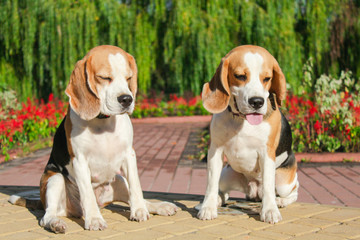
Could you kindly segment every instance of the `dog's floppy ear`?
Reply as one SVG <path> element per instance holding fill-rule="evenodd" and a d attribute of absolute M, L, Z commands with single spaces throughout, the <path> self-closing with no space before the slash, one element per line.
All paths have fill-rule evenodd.
<path fill-rule="evenodd" d="M 131 55 L 127 53 L 126 53 L 128 58 L 129 64 L 130 67 L 132 72 L 132 76 L 128 84 L 129 84 L 129 88 L 133 95 L 134 101 L 136 96 L 137 90 L 137 72 L 138 74 L 136 62 L 134 57 Z"/>
<path fill-rule="evenodd" d="M 273 74 L 273 78 L 271 83 L 270 92 L 276 94 L 276 98 L 278 105 L 282 106 L 281 105 L 283 100 L 285 100 L 286 96 L 286 80 L 284 75 L 278 63 L 274 57 Z"/>
<path fill-rule="evenodd" d="M 69 100 L 71 108 L 84 120 L 90 120 L 96 117 L 100 112 L 100 100 L 98 96 L 96 86 L 94 74 L 91 65 L 91 56 L 86 60 L 85 58 L 77 62 L 73 71 L 70 77 L 70 81 L 67 87 L 65 92 L 70 99 Z"/>
<path fill-rule="evenodd" d="M 202 94 L 202 98 L 203 104 L 206 110 L 212 113 L 219 113 L 225 110 L 229 103 L 230 96 L 230 92 L 228 80 L 228 72 L 229 60 L 226 58 L 222 58 L 222 60 L 216 71 L 216 72 L 210 82 L 204 84 Z"/>

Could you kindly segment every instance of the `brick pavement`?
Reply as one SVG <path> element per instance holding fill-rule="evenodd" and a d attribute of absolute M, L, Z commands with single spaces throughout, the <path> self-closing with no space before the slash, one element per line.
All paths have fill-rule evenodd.
<path fill-rule="evenodd" d="M 145 120 L 134 120 L 134 146 L 138 159 L 138 165 L 141 183 L 146 197 L 155 198 L 175 199 L 180 196 L 183 202 L 177 201 L 185 211 L 181 212 L 174 217 L 166 218 L 157 216 L 140 228 L 134 227 L 142 224 L 127 222 L 126 208 L 121 211 L 115 206 L 103 210 L 106 219 L 108 215 L 111 220 L 109 225 L 113 226 L 106 230 L 105 235 L 98 233 L 92 233 L 93 238 L 114 237 L 126 234 L 126 239 L 136 238 L 144 234 L 150 238 L 188 238 L 206 237 L 210 239 L 220 237 L 236 238 L 243 235 L 256 239 L 287 239 L 293 236 L 298 236 L 301 240 L 311 236 L 317 239 L 342 239 L 350 237 L 360 237 L 354 226 L 360 226 L 360 220 L 355 217 L 348 219 L 349 212 L 355 212 L 360 219 L 359 209 L 341 207 L 343 206 L 360 207 L 360 165 L 356 163 L 338 164 L 305 164 L 301 163 L 298 172 L 300 184 L 298 203 L 294 204 L 282 211 L 285 221 L 274 226 L 264 225 L 253 216 L 224 216 L 219 220 L 208 222 L 203 222 L 195 219 L 192 207 L 202 199 L 206 186 L 206 164 L 195 160 L 189 160 L 186 155 L 194 144 L 193 138 L 197 136 L 199 132 L 209 124 L 209 117 L 200 120 L 196 118 L 188 118 L 187 122 L 168 119 L 164 122 L 159 119 L 152 119 L 150 123 Z M 37 186 L 44 167 L 47 161 L 50 149 L 45 149 L 31 156 L 0 165 L 0 195 L 2 200 L 0 214 L 0 239 L 4 236 L 8 239 L 26 238 L 39 239 L 55 236 L 39 228 L 34 222 L 34 218 L 38 219 L 43 213 L 33 213 L 26 209 L 8 205 L 6 201 L 8 194 L 21 191 L 25 186 Z M 72 223 L 70 232 L 77 238 L 84 238 L 91 233 L 82 231 L 81 222 L 67 219 L 68 223 Z M 317 207 L 327 212 L 340 215 L 339 219 L 328 219 L 316 211 Z M 19 219 L 25 223 L 8 229 L 3 234 L 1 227 L 5 228 L 7 224 Z M 308 215 L 294 216 L 288 212 L 312 208 L 314 212 L 309 211 Z M 244 231 L 235 231 L 234 236 L 228 233 L 236 224 L 241 225 L 244 221 Z M 300 224 L 302 231 L 291 230 L 296 224 Z M 214 225 L 219 226 L 220 233 L 212 231 Z M 232 193 L 231 197 L 245 197 L 239 193 Z M 116 222 L 126 222 L 125 227 L 117 226 Z M 187 221 L 194 222 L 191 229 L 186 225 Z M 29 223 L 29 227 L 24 228 L 25 224 Z M 329 204 L 328 206 L 313 204 Z M 339 235 L 339 231 L 347 234 Z M 127 230 L 128 225 L 132 226 Z M 254 225 L 253 229 L 248 228 Z M 314 203 L 309 205 L 304 203 Z M 236 223 L 232 219 L 238 220 Z"/>

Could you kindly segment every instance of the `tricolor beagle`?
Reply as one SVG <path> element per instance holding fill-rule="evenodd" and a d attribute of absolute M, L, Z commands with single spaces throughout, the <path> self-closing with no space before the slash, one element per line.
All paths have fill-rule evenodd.
<path fill-rule="evenodd" d="M 217 206 L 227 200 L 229 191 L 235 190 L 243 192 L 250 198 L 262 200 L 262 208 L 260 214 L 261 221 L 276 223 L 282 219 L 278 207 L 284 207 L 297 200 L 298 193 L 297 166 L 294 155 L 291 149 L 292 141 L 290 125 L 278 108 L 286 94 L 286 81 L 277 61 L 266 49 L 256 46 L 244 45 L 231 50 L 222 60 L 213 77 L 209 83 L 204 84 L 202 96 L 204 107 L 213 114 L 210 129 L 211 141 L 208 153 L 208 183 L 205 198 L 197 217 L 203 220 L 213 219 L 217 217 Z M 226 155 L 227 164 L 223 169 L 223 159 Z"/>
<path fill-rule="evenodd" d="M 130 220 L 143 221 L 149 219 L 149 212 L 164 215 L 173 215 L 178 210 L 175 205 L 167 202 L 153 203 L 144 200 L 138 175 L 135 152 L 132 146 L 133 142 L 133 130 L 129 116 L 134 108 L 134 102 L 137 89 L 137 67 L 133 57 L 118 47 L 112 46 L 99 46 L 94 48 L 81 60 L 77 62 L 66 90 L 70 104 L 68 113 L 55 133 L 53 148 L 48 163 L 40 180 L 40 196 L 42 204 L 46 212 L 39 225 L 58 233 L 64 233 L 67 225 L 58 216 L 64 216 L 85 217 L 85 229 L 94 230 L 104 230 L 107 226 L 98 208 L 104 206 L 114 201 L 121 201 L 130 204 Z M 16 204 L 26 204 L 23 198 L 12 196 L 9 201 Z M 124 174 L 125 178 L 120 175 L 120 168 Z"/>

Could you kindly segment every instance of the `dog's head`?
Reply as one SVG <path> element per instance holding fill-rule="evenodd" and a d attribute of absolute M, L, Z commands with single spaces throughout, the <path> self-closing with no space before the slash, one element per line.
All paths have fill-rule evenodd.
<path fill-rule="evenodd" d="M 276 94 L 276 100 L 279 106 L 286 95 L 286 81 L 277 61 L 268 51 L 263 48 L 256 46 L 245 45 L 233 49 L 223 58 L 217 69 L 215 74 L 209 83 L 204 84 L 202 93 L 203 105 L 210 113 L 219 113 L 225 110 L 229 105 L 241 114 L 246 116 L 250 123 L 257 124 L 267 112 L 267 99 L 270 93 Z"/>
<path fill-rule="evenodd" d="M 70 80 L 65 92 L 69 97 L 70 106 L 82 119 L 91 120 L 100 114 L 109 115 L 114 115 L 126 113 L 132 113 L 134 107 L 135 97 L 137 89 L 137 67 L 134 57 L 121 49 L 114 46 L 105 45 L 92 48 L 85 57 L 77 62 L 71 75 Z"/>

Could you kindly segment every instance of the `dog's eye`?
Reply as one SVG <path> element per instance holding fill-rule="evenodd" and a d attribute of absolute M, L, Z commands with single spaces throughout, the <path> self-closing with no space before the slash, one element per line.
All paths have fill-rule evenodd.
<path fill-rule="evenodd" d="M 265 79 L 262 81 L 267 82 L 272 78 L 269 77 L 265 77 L 267 78 L 263 78 Z"/>
<path fill-rule="evenodd" d="M 132 78 L 133 77 L 128 77 L 127 80 L 128 83 Z"/>
<path fill-rule="evenodd" d="M 109 77 L 97 76 L 98 77 L 104 80 L 111 81 L 113 80 Z"/>
<path fill-rule="evenodd" d="M 241 75 L 235 74 L 235 76 L 234 74 L 235 78 L 239 79 L 237 80 L 245 81 L 247 79 L 246 75 Z"/>

